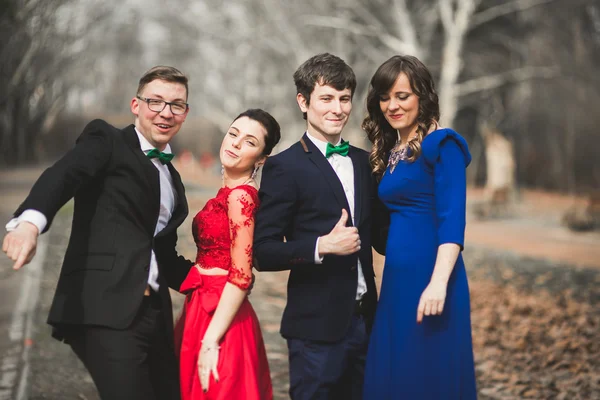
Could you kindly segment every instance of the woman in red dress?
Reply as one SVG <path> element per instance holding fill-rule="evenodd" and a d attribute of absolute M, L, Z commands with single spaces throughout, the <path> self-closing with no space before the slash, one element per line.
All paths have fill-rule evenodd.
<path fill-rule="evenodd" d="M 252 247 L 255 215 L 258 205 L 258 192 L 254 176 L 280 138 L 280 127 L 271 115 L 261 109 L 250 109 L 239 115 L 230 126 L 223 140 L 220 151 L 220 159 L 223 166 L 223 185 L 214 198 L 210 199 L 193 220 L 193 233 L 198 249 L 196 261 L 179 290 L 187 295 L 181 317 L 175 326 L 176 350 L 180 358 L 181 400 L 218 399 L 229 400 L 238 399 L 255 400 L 272 399 L 272 387 L 264 343 L 257 317 L 247 297 L 247 292 L 252 282 Z"/>

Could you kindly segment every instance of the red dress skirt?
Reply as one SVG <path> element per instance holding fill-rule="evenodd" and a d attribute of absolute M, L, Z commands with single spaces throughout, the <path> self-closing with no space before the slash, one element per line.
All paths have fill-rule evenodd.
<path fill-rule="evenodd" d="M 194 266 L 180 288 L 181 292 L 187 294 L 182 314 L 175 327 L 175 340 L 176 350 L 180 360 L 181 400 L 234 400 L 238 399 L 251 400 L 269 400 L 273 398 L 271 381 L 266 352 L 258 319 L 250 303 L 246 297 L 221 342 L 218 365 L 219 382 L 215 381 L 211 374 L 208 392 L 204 393 L 199 380 L 197 362 L 202 340 L 214 313 L 227 280 L 227 275 L 203 275 Z"/>

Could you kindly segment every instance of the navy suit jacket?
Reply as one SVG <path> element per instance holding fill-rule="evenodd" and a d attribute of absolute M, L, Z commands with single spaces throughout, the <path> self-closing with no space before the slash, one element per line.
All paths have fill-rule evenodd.
<path fill-rule="evenodd" d="M 326 255 L 322 264 L 314 264 L 315 245 L 318 237 L 328 234 L 339 220 L 344 208 L 351 215 L 342 185 L 332 167 L 316 146 L 304 135 L 302 139 L 288 149 L 268 159 L 264 167 L 259 194 L 260 206 L 256 216 L 254 243 L 255 267 L 260 271 L 290 270 L 287 303 L 282 319 L 281 333 L 284 337 L 333 342 L 340 340 L 348 330 L 354 310 L 358 279 L 357 262 L 359 258 L 367 285 L 367 293 L 364 298 L 369 325 L 375 310 L 377 298 L 372 261 L 372 210 L 376 203 L 376 186 L 368 161 L 368 152 L 350 145 L 349 153 L 354 169 L 354 190 L 355 194 L 354 221 L 361 239 L 361 251 L 347 256 Z M 352 226 L 352 219 L 348 218 L 348 225 Z"/>
<path fill-rule="evenodd" d="M 124 329 L 131 324 L 141 304 L 147 283 L 151 252 L 154 248 L 158 258 L 160 292 L 167 326 L 172 326 L 171 302 L 168 287 L 178 289 L 192 264 L 176 254 L 177 228 L 186 218 L 189 210 L 180 176 L 170 163 L 168 164 L 177 196 L 174 211 L 168 225 L 154 237 L 154 233 L 160 205 L 160 187 L 158 170 L 142 151 L 133 124 L 121 130 L 101 120 L 94 120 L 88 124 L 78 139 L 75 147 L 40 176 L 26 199 L 16 211 L 15 218 L 27 209 L 34 209 L 43 213 L 48 219 L 47 231 L 57 211 L 70 199 L 74 197 L 74 211 L 71 234 L 50 312 L 48 322 L 58 327 L 73 325 L 93 325 Z M 60 330 L 55 330 L 56 337 L 61 338 Z"/>

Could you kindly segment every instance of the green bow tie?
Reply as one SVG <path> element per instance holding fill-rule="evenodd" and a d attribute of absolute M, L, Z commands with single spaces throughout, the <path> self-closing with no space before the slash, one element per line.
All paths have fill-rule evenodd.
<path fill-rule="evenodd" d="M 163 165 L 169 162 L 173 159 L 174 155 L 174 154 L 167 153 L 161 152 L 157 149 L 152 149 L 145 155 L 150 159 L 154 158 L 158 158 L 159 160 Z"/>
<path fill-rule="evenodd" d="M 329 143 L 327 143 L 326 154 L 326 158 L 328 158 L 332 155 L 337 153 L 338 154 L 345 157 L 348 153 L 349 149 L 349 141 L 345 141 L 340 144 L 341 145 L 335 146 L 334 146 Z"/>

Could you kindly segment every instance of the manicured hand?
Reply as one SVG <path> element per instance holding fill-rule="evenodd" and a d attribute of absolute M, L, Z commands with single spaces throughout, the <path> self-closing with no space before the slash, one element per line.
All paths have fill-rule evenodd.
<path fill-rule="evenodd" d="M 30 262 L 34 256 L 36 252 L 38 236 L 38 229 L 34 224 L 24 221 L 19 224 L 15 230 L 8 232 L 4 239 L 2 249 L 11 260 L 15 261 L 13 268 L 14 270 L 18 270 L 24 265 Z"/>
<path fill-rule="evenodd" d="M 198 359 L 198 372 L 202 389 L 206 393 L 209 389 L 210 375 L 212 374 L 216 382 L 220 381 L 217 369 L 219 354 L 219 347 L 217 343 L 213 342 L 211 343 L 203 341 L 202 347 L 201 347 Z"/>
<path fill-rule="evenodd" d="M 342 214 L 340 219 L 329 234 L 321 237 L 319 241 L 319 255 L 322 256 L 327 254 L 346 255 L 352 254 L 360 250 L 361 241 L 356 227 L 347 227 L 348 214 L 346 210 L 342 208 Z"/>
<path fill-rule="evenodd" d="M 447 286 L 444 282 L 438 281 L 431 281 L 422 294 L 419 303 L 417 311 L 417 323 L 421 323 L 424 316 L 442 315 L 446 296 Z"/>

